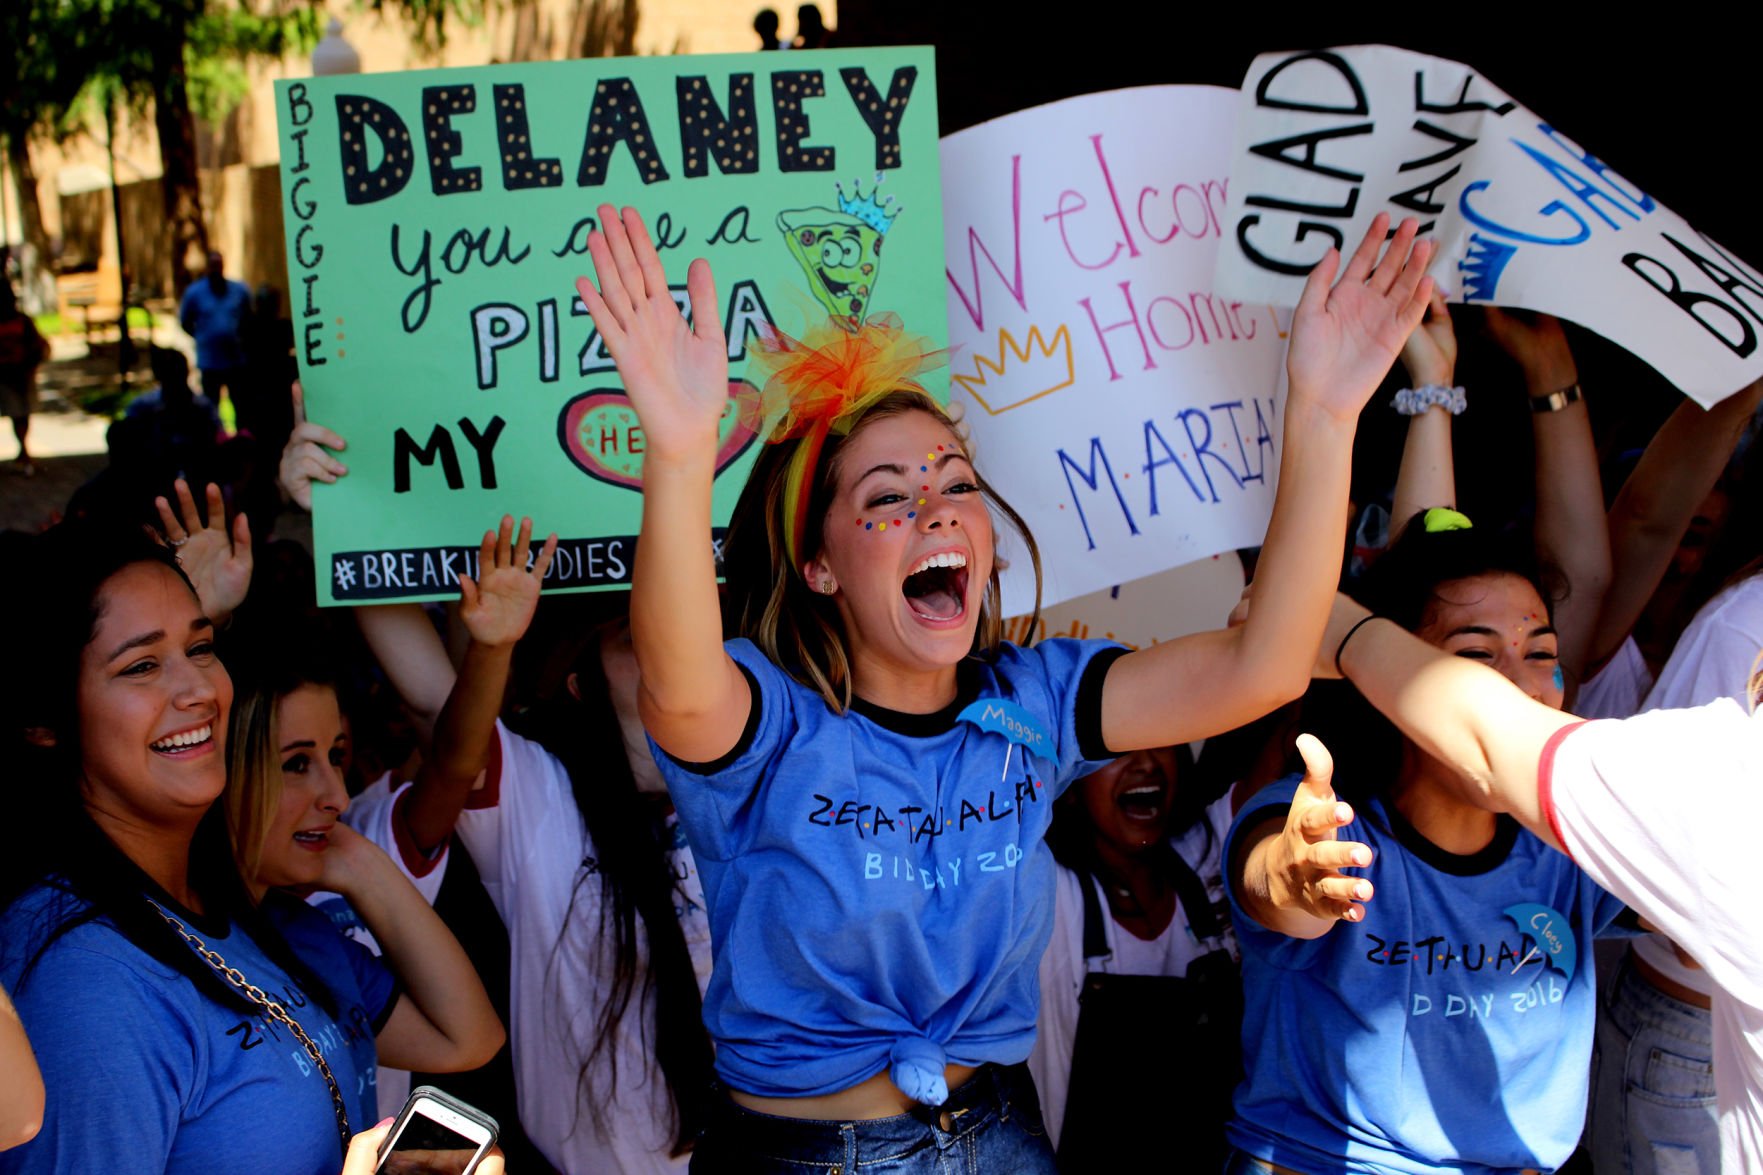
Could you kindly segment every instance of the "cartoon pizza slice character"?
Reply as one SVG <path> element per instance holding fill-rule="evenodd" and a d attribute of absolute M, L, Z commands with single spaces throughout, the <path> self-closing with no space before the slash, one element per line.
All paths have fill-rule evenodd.
<path fill-rule="evenodd" d="M 855 184 L 850 198 L 838 187 L 838 210 L 818 207 L 781 211 L 776 222 L 791 253 L 807 276 L 810 292 L 839 326 L 854 332 L 862 325 L 872 301 L 872 292 L 878 279 L 882 242 L 900 209 L 890 207 L 894 197 L 878 202 L 874 190 L 865 198 Z"/>

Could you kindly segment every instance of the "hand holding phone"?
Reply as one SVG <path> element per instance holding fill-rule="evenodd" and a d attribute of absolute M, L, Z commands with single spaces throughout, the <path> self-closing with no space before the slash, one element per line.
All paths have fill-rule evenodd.
<path fill-rule="evenodd" d="M 376 1175 L 494 1175 L 500 1170 L 500 1159 L 480 1168 L 499 1132 L 497 1122 L 487 1114 L 432 1087 L 424 1086 L 414 1089 L 379 1149 Z"/>

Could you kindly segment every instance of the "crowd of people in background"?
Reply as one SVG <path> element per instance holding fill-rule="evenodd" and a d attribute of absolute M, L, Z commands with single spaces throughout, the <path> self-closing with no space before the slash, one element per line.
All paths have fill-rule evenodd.
<path fill-rule="evenodd" d="M 1312 276 L 1293 322 L 1278 498 L 1243 601 L 1217 630 L 1133 651 L 1102 641 L 1001 642 L 994 529 L 1028 530 L 969 460 L 961 427 L 916 380 L 940 358 L 896 320 L 865 325 L 867 356 L 828 365 L 826 339 L 773 336 L 751 358 L 773 426 L 734 515 L 722 568 L 703 541 L 728 367 L 708 265 L 690 267 L 693 326 L 679 312 L 640 216 L 602 207 L 581 292 L 641 419 L 648 449 L 642 536 L 630 593 L 540 598 L 553 549 L 542 519 L 488 518 L 476 569 L 452 604 L 319 609 L 301 522 L 319 484 L 347 477 L 347 440 L 305 416 L 285 322 L 211 258 L 179 309 L 198 359 L 155 349 L 155 384 L 110 429 L 111 463 L 43 534 L 7 534 L 4 597 L 20 653 L 4 684 L 16 838 L 0 867 L 0 1147 L 0 1171 L 371 1171 L 370 1148 L 415 1081 L 439 1083 L 496 1115 L 517 1171 L 985 1170 L 1478 1171 L 1715 1172 L 1763 1165 L 1763 1026 L 1742 813 L 1763 749 L 1751 726 L 1763 632 L 1756 384 L 1706 410 L 1685 401 L 1637 454 L 1602 448 L 1599 415 L 1622 391 L 1582 383 L 1569 332 L 1548 316 L 1448 306 L 1425 276 L 1430 244 L 1382 217 L 1349 257 L 1331 253 Z M 0 288 L 0 400 L 23 449 L 41 338 Z M 887 817 L 903 808 L 954 811 L 975 793 L 992 799 L 958 850 Z M 1453 421 L 1468 408 L 1529 419 L 1506 453 L 1454 449 Z M 1399 462 L 1354 461 L 1361 414 L 1407 417 Z M 1027 735 L 982 732 L 962 716 L 975 701 L 1009 703 Z M 1490 478 L 1526 483 L 1517 509 L 1479 514 L 1468 504 Z M 870 866 L 841 840 L 851 811 L 881 849 Z M 1459 383 L 1459 356 L 1474 348 L 1485 383 Z M 830 36 L 809 4 L 798 19 L 811 46 Z M 754 22 L 765 48 L 784 48 L 770 9 Z M 894 539 L 827 521 L 893 521 Z M 829 793 L 837 826 L 807 816 Z"/>

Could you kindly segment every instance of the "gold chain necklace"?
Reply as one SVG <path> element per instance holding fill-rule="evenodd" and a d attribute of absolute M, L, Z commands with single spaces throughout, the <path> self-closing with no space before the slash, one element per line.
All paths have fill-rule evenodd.
<path fill-rule="evenodd" d="M 303 1047 L 326 1082 L 333 1103 L 339 1139 L 343 1152 L 347 1153 L 350 1136 L 347 1109 L 338 1083 L 317 1045 L 283 1005 L 249 982 L 241 972 L 227 964 L 225 960 L 153 899 L 149 898 L 157 912 L 213 970 L 271 1018 L 285 1026 Z"/>

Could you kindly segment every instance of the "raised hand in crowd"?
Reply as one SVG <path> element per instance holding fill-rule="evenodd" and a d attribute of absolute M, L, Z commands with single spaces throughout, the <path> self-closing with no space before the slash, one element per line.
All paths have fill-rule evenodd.
<path fill-rule="evenodd" d="M 1370 880 L 1344 874 L 1343 869 L 1370 867 L 1373 852 L 1366 844 L 1340 839 L 1340 831 L 1355 819 L 1352 807 L 1338 799 L 1332 787 L 1333 757 L 1318 739 L 1305 733 L 1296 740 L 1306 770 L 1283 820 L 1269 820 L 1247 831 L 1237 840 L 1236 859 L 1230 863 L 1244 908 L 1266 928 L 1296 938 L 1313 939 L 1327 933 L 1338 920 L 1358 921 L 1364 918 L 1364 903 L 1374 896 Z"/>
<path fill-rule="evenodd" d="M 653 463 L 712 457 L 727 398 L 728 357 L 710 264 L 700 257 L 692 262 L 686 275 L 693 320 L 688 324 L 673 299 L 667 278 L 640 214 L 631 207 L 620 213 L 608 204 L 599 207 L 600 230 L 590 234 L 588 244 L 599 286 L 583 276 L 576 287 L 618 368 L 620 379 L 644 427 L 646 471 Z"/>
<path fill-rule="evenodd" d="M 1406 218 L 1384 249 L 1390 217 L 1380 213 L 1342 271 L 1340 252 L 1331 249 L 1309 275 L 1294 316 L 1287 362 L 1293 397 L 1308 400 L 1343 420 L 1356 419 L 1403 347 L 1432 298 L 1435 283 L 1425 274 L 1435 247 L 1430 240 L 1416 240 L 1418 221 Z"/>
<path fill-rule="evenodd" d="M 536 555 L 531 550 L 532 521 L 523 517 L 516 535 L 513 517 L 504 516 L 497 531 L 485 533 L 481 544 L 477 579 L 461 574 L 461 619 L 472 639 L 436 725 L 432 753 L 425 761 L 404 808 L 405 827 L 422 852 L 431 852 L 448 838 L 486 762 L 511 668 L 514 648 L 531 623 L 545 576 L 556 550 L 557 535 L 551 534 Z"/>
<path fill-rule="evenodd" d="M 346 450 L 346 440 L 331 430 L 306 419 L 302 385 L 296 379 L 291 388 L 294 418 L 294 427 L 281 455 L 278 473 L 278 484 L 287 498 L 304 510 L 311 510 L 312 482 L 317 481 L 331 484 L 348 473 L 348 467 L 330 452 Z"/>
<path fill-rule="evenodd" d="M 206 488 L 206 522 L 197 508 L 188 483 L 180 477 L 174 484 L 178 505 L 175 511 L 163 495 L 154 499 L 166 538 L 177 551 L 179 563 L 197 591 L 205 615 L 217 624 L 223 624 L 245 599 L 254 567 L 248 518 L 242 510 L 235 515 L 230 530 L 226 522 L 226 509 L 220 487 L 212 482 Z"/>

